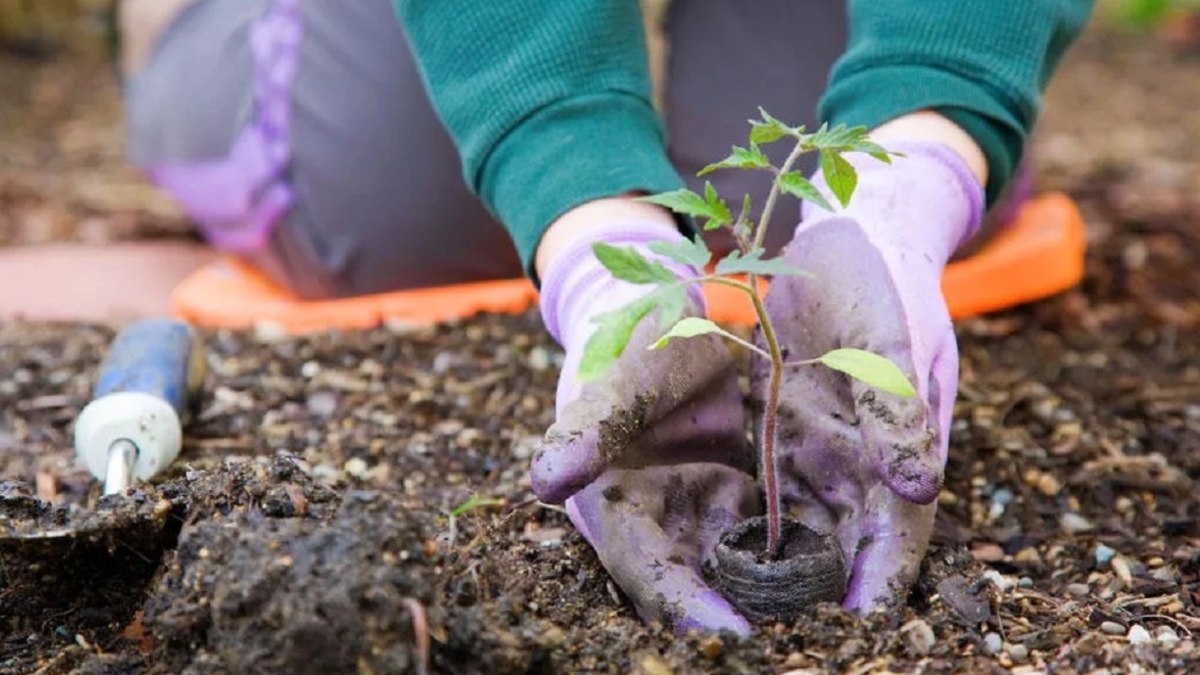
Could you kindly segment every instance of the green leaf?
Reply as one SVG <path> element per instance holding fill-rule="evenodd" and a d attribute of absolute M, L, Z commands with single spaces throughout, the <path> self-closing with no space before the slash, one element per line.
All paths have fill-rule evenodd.
<path fill-rule="evenodd" d="M 1121 5 L 1120 17 L 1132 25 L 1145 28 L 1159 23 L 1171 9 L 1173 0 L 1125 0 Z"/>
<path fill-rule="evenodd" d="M 710 182 L 706 181 L 705 186 L 705 197 L 706 203 L 709 209 L 709 214 L 710 222 L 705 224 L 704 229 L 709 230 L 714 229 L 722 225 L 728 225 L 732 223 L 732 216 L 727 204 L 718 194 L 715 188 Z"/>
<path fill-rule="evenodd" d="M 683 313 L 688 301 L 684 283 L 672 283 L 661 287 L 646 296 L 615 310 L 600 315 L 591 320 L 598 326 L 586 342 L 579 370 L 579 379 L 583 382 L 591 381 L 603 375 L 624 352 L 637 325 L 654 310 L 659 310 L 659 325 L 670 325 L 676 322 Z"/>
<path fill-rule="evenodd" d="M 760 275 L 783 276 L 811 276 L 811 274 L 792 265 L 779 257 L 765 260 L 761 258 L 765 251 L 760 248 L 751 251 L 744 256 L 736 249 L 719 261 L 715 269 L 718 276 L 743 273 Z"/>
<path fill-rule="evenodd" d="M 701 236 L 697 235 L 694 239 L 688 239 L 678 242 L 670 242 L 660 241 L 649 243 L 648 248 L 653 252 L 666 257 L 673 261 L 703 269 L 707 266 L 711 259 L 712 255 Z"/>
<path fill-rule="evenodd" d="M 603 375 L 624 351 L 638 323 L 655 308 L 655 302 L 649 296 L 618 309 L 600 315 L 592 319 L 598 326 L 586 343 L 578 374 L 580 381 L 585 382 L 593 380 Z"/>
<path fill-rule="evenodd" d="M 716 334 L 738 341 L 736 337 L 721 328 L 713 322 L 707 319 L 695 317 L 688 317 L 681 320 L 672 327 L 668 332 L 646 348 L 652 350 L 662 349 L 673 338 L 689 338 L 707 334 Z"/>
<path fill-rule="evenodd" d="M 477 495 L 473 495 L 470 499 L 455 507 L 450 514 L 452 518 L 457 518 L 472 510 L 479 508 L 495 506 L 500 506 L 505 503 L 503 500 L 491 498 L 482 498 Z"/>
<path fill-rule="evenodd" d="M 885 148 L 873 142 L 864 140 L 857 143 L 853 146 L 853 151 L 867 153 L 872 157 L 886 164 L 891 164 L 891 159 L 892 155 L 899 156 L 903 155 L 889 151 Z"/>
<path fill-rule="evenodd" d="M 835 150 L 825 150 L 820 153 L 820 165 L 822 173 L 826 182 L 844 209 L 848 205 L 857 185 L 858 177 L 856 169 Z"/>
<path fill-rule="evenodd" d="M 731 153 L 727 158 L 716 163 L 710 164 L 701 169 L 696 175 L 703 176 L 716 170 L 728 168 L 745 169 L 768 169 L 772 166 L 766 155 L 761 151 L 756 143 L 752 141 L 749 149 L 737 146 L 733 146 Z"/>
<path fill-rule="evenodd" d="M 593 252 L 597 258 L 616 278 L 636 284 L 655 284 L 672 283 L 678 280 L 675 274 L 660 263 L 648 260 L 632 247 L 621 248 L 600 242 L 593 244 Z"/>
<path fill-rule="evenodd" d="M 833 349 L 819 357 L 817 361 L 830 368 L 844 373 L 874 388 L 905 398 L 915 396 L 916 392 L 909 380 L 897 365 L 886 357 L 864 350 L 849 348 Z"/>
<path fill-rule="evenodd" d="M 751 125 L 751 130 L 749 139 L 752 144 L 764 144 L 774 142 L 786 136 L 800 138 L 805 129 L 803 125 L 795 127 L 786 124 L 772 116 L 763 108 L 759 106 L 760 120 L 748 120 Z"/>
<path fill-rule="evenodd" d="M 663 286 L 652 296 L 652 300 L 660 310 L 658 321 L 659 326 L 669 325 L 675 323 L 683 313 L 687 300 L 687 295 L 683 283 L 669 286 Z"/>
<path fill-rule="evenodd" d="M 696 216 L 706 215 L 708 209 L 707 204 L 703 196 L 686 189 L 678 190 L 637 197 L 635 201 L 660 205 L 680 214 Z"/>
<path fill-rule="evenodd" d="M 827 125 L 823 125 L 818 131 L 804 139 L 804 143 L 807 148 L 822 151 L 831 150 L 839 152 L 860 152 L 868 154 L 878 160 L 890 164 L 892 155 L 898 155 L 867 138 L 868 130 L 865 126 L 850 127 L 841 124 L 831 129 Z"/>
<path fill-rule="evenodd" d="M 781 189 L 785 192 L 803 200 L 812 202 L 829 211 L 833 211 L 833 208 L 821 193 L 800 172 L 794 171 L 780 175 L 776 179 Z"/>
<path fill-rule="evenodd" d="M 635 201 L 656 204 L 667 208 L 674 212 L 686 215 L 704 217 L 709 217 L 709 207 L 704 197 L 687 189 L 680 190 L 639 197 Z"/>
<path fill-rule="evenodd" d="M 787 135 L 786 130 L 778 126 L 753 120 L 749 120 L 752 127 L 749 136 L 749 142 L 752 144 L 768 144 L 779 140 Z"/>
<path fill-rule="evenodd" d="M 853 149 L 854 144 L 864 142 L 868 129 L 864 126 L 850 127 L 844 124 L 840 124 L 830 129 L 828 124 L 824 124 L 819 130 L 806 139 L 806 144 L 817 150 L 823 150 L 830 149 L 847 151 Z"/>
<path fill-rule="evenodd" d="M 706 183 L 705 194 L 701 195 L 686 189 L 640 197 L 636 201 L 664 206 L 674 212 L 708 220 L 703 229 L 707 230 L 730 224 L 732 219 L 728 206 L 720 198 L 711 184 Z"/>

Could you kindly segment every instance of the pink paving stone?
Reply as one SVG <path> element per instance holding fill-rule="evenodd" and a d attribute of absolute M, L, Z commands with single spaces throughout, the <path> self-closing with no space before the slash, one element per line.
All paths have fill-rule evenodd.
<path fill-rule="evenodd" d="M 0 322 L 19 318 L 43 321 L 116 321 L 168 314 L 171 292 L 187 275 L 218 257 L 209 247 L 190 243 L 155 242 L 101 245 L 61 244 L 24 247 L 0 248 Z"/>

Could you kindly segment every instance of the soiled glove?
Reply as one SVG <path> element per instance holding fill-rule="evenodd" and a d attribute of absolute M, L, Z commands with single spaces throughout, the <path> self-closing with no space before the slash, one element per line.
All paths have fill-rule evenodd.
<path fill-rule="evenodd" d="M 746 451 L 742 423 L 744 415 L 729 349 L 715 336 L 673 341 L 661 350 L 646 350 L 669 326 L 659 326 L 656 313 L 640 322 L 623 354 L 603 377 L 583 384 L 577 377 L 585 346 L 596 327 L 594 317 L 625 306 L 653 291 L 653 286 L 633 284 L 614 278 L 592 253 L 596 241 L 619 247 L 635 246 L 645 257 L 662 263 L 681 278 L 700 276 L 700 271 L 651 253 L 646 246 L 655 241 L 680 241 L 683 235 L 660 227 L 616 224 L 592 231 L 559 254 L 545 274 L 540 303 L 545 326 L 566 352 L 556 396 L 556 422 L 548 431 L 532 466 L 533 489 L 542 501 L 561 502 L 596 479 L 609 467 L 631 468 L 696 461 L 713 461 L 749 469 L 754 466 Z M 695 284 L 687 288 L 688 300 L 684 316 L 704 315 L 703 293 Z"/>
<path fill-rule="evenodd" d="M 661 620 L 682 631 L 694 628 L 749 633 L 749 624 L 702 581 L 701 564 L 710 557 L 721 532 L 758 509 L 758 492 L 751 475 L 755 458 L 745 439 L 743 403 L 728 347 L 715 336 L 673 341 L 660 351 L 645 349 L 665 331 L 653 313 L 638 326 L 626 350 L 603 377 L 582 383 L 577 375 L 585 344 L 595 328 L 592 318 L 637 300 L 653 289 L 614 279 L 591 252 L 597 240 L 617 247 L 633 246 L 649 258 L 661 261 L 681 278 L 698 276 L 698 270 L 657 257 L 646 249 L 649 242 L 678 240 L 683 236 L 663 228 L 618 224 L 594 231 L 562 252 L 545 274 L 540 305 L 547 328 L 567 352 L 558 387 L 556 419 L 532 465 L 533 491 L 544 501 L 566 501 L 571 520 L 597 551 L 601 562 L 633 602 L 644 620 Z M 703 296 L 695 286 L 690 288 L 686 316 L 704 316 Z"/>
<path fill-rule="evenodd" d="M 775 279 L 765 304 L 779 334 L 786 360 L 809 359 L 841 346 L 866 349 L 892 358 L 916 386 L 918 396 L 907 400 L 875 390 L 819 365 L 789 368 L 784 376 L 779 413 L 779 460 L 782 498 L 813 526 L 838 533 L 851 575 L 845 607 L 864 611 L 903 597 L 918 571 L 930 537 L 947 454 L 952 410 L 957 391 L 958 353 L 952 326 L 940 288 L 941 273 L 953 252 L 977 231 L 981 218 L 983 190 L 958 155 L 940 144 L 890 144 L 889 149 L 906 154 L 887 165 L 864 155 L 848 156 L 859 172 L 860 182 L 848 208 L 832 213 L 806 203 L 802 221 L 784 255 L 788 262 L 813 274 L 813 278 L 791 277 Z M 753 386 L 760 401 L 768 377 L 767 365 L 757 358 Z"/>

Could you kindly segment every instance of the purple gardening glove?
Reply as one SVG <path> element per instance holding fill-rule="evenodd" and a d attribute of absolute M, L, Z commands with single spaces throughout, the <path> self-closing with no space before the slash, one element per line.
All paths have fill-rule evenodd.
<path fill-rule="evenodd" d="M 728 347 L 715 335 L 672 342 L 659 351 L 646 348 L 670 327 L 659 326 L 656 313 L 640 322 L 623 354 L 601 378 L 581 383 L 577 375 L 585 344 L 597 326 L 591 319 L 643 297 L 654 288 L 615 279 L 591 252 L 594 242 L 638 249 L 646 258 L 660 261 L 681 278 L 698 276 L 700 271 L 655 255 L 646 248 L 653 241 L 681 241 L 682 235 L 660 227 L 625 223 L 594 230 L 561 253 L 546 271 L 540 304 L 547 329 L 567 351 L 558 387 L 555 424 L 549 429 L 531 470 L 534 491 L 542 500 L 566 503 L 571 520 L 598 553 L 600 560 L 647 621 L 661 620 L 682 631 L 693 628 L 749 633 L 749 624 L 703 581 L 701 566 L 710 556 L 722 531 L 758 510 L 758 491 L 751 476 L 755 458 L 745 439 L 743 403 Z M 704 316 L 703 295 L 692 285 L 685 316 Z"/>
<path fill-rule="evenodd" d="M 957 391 L 958 353 L 952 325 L 940 287 L 941 274 L 952 253 L 978 230 L 984 191 L 959 156 L 945 146 L 927 143 L 896 144 L 888 149 L 905 154 L 888 165 L 864 155 L 847 155 L 859 173 L 859 183 L 848 208 L 831 213 L 806 202 L 802 220 L 784 255 L 788 262 L 813 274 L 813 278 L 781 277 L 774 280 L 765 304 L 779 334 L 785 360 L 802 360 L 842 347 L 865 349 L 890 357 L 916 386 L 918 397 L 906 399 L 878 391 L 827 368 L 812 366 L 789 368 L 783 377 L 778 433 L 782 499 L 813 527 L 838 533 L 851 574 L 845 607 L 863 612 L 903 597 L 918 571 L 930 537 L 947 454 L 952 411 Z M 764 392 L 768 373 L 763 359 L 756 359 L 754 392 Z M 835 203 L 831 193 L 819 178 L 813 182 Z"/>

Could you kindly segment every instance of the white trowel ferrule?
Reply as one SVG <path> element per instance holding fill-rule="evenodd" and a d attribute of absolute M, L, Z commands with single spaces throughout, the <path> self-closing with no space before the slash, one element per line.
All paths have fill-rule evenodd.
<path fill-rule="evenodd" d="M 203 364 L 195 333 L 187 323 L 167 319 L 147 319 L 130 325 L 118 335 L 101 365 L 93 398 L 75 422 L 75 444 L 77 455 L 96 478 L 105 481 L 105 494 L 121 492 L 135 480 L 147 480 L 170 464 L 179 453 L 182 443 L 182 424 L 187 407 L 200 383 Z"/>

